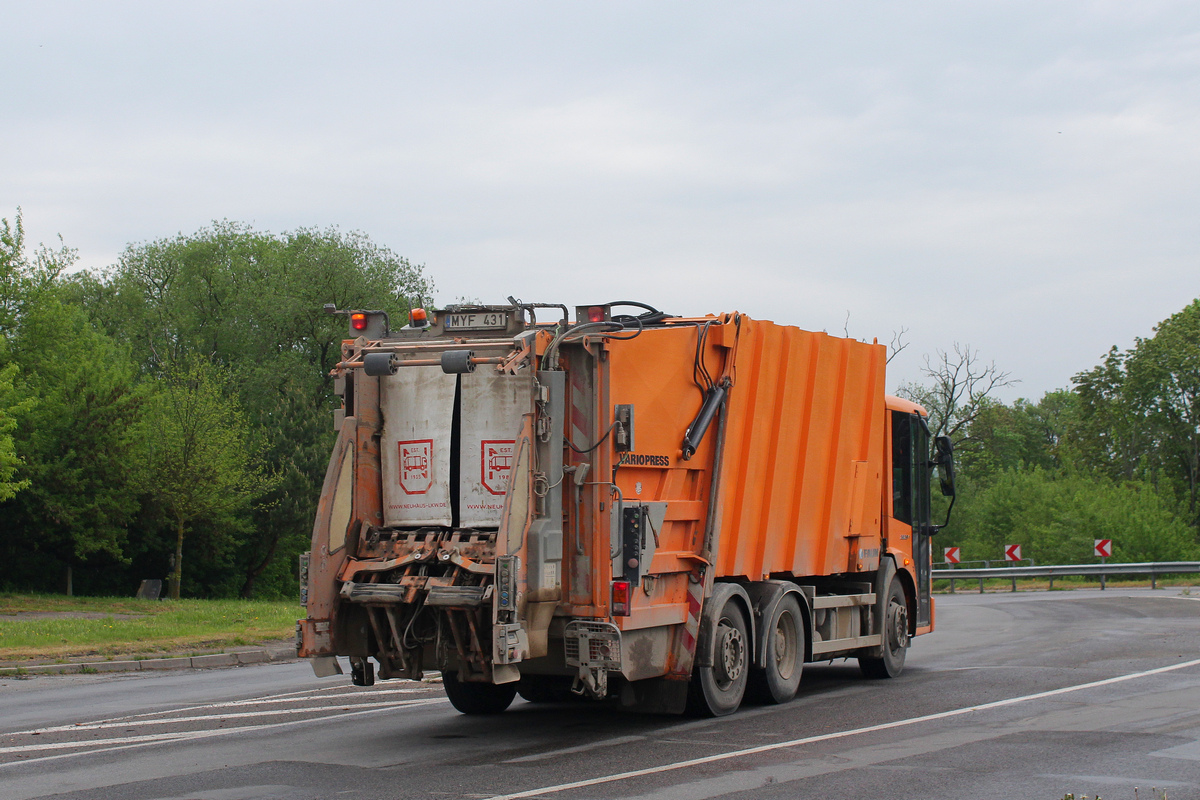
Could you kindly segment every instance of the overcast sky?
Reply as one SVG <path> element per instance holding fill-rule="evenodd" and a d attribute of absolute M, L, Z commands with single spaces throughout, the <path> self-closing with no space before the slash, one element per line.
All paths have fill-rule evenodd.
<path fill-rule="evenodd" d="M 1002 397 L 1039 397 L 1096 364 L 1111 345 L 1127 347 L 1200 293 L 1200 2 L 707 3 L 701 2 L 307 3 L 35 3 L 0 0 L 4 45 L 0 50 L 0 217 L 22 208 L 30 240 L 53 242 L 60 233 L 89 269 L 110 266 L 127 244 L 197 231 L 215 219 L 238 220 L 275 233 L 311 226 L 357 230 L 428 269 L 443 304 L 459 297 L 574 303 L 636 298 L 680 315 L 737 310 L 783 323 L 885 342 L 904 327 L 911 347 L 892 364 L 888 385 L 919 378 L 921 355 L 962 343 L 1022 381 Z"/>

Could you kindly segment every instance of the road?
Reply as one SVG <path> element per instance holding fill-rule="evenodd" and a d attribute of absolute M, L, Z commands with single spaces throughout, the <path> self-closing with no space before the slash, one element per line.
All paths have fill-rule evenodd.
<path fill-rule="evenodd" d="M 1200 798 L 1200 597 L 1162 589 L 939 596 L 937 633 L 915 640 L 904 675 L 894 681 L 866 681 L 851 662 L 807 666 L 799 697 L 788 705 L 746 707 L 730 718 L 707 720 L 625 714 L 583 704 L 533 705 L 519 701 L 500 718 L 468 718 L 454 712 L 436 685 L 407 682 L 353 688 L 347 678 L 315 679 L 305 662 L 162 674 L 62 676 L 0 681 L 0 799 L 51 797 L 96 800 L 244 800 L 263 798 L 630 798 L 666 800 L 709 798 L 1062 798 L 1065 793 L 1110 799 L 1139 797 Z"/>

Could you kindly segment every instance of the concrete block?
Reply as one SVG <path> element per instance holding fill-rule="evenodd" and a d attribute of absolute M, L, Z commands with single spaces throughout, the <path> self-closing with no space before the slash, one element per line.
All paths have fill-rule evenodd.
<path fill-rule="evenodd" d="M 254 651 L 237 652 L 237 662 L 240 664 L 250 664 L 266 662 L 270 660 L 268 655 L 265 650 L 252 650 Z"/>
<path fill-rule="evenodd" d="M 193 668 L 210 668 L 230 666 L 238 664 L 238 659 L 235 654 L 225 653 L 220 654 L 214 654 L 191 657 L 190 661 Z"/>
<path fill-rule="evenodd" d="M 140 664 L 136 661 L 125 660 L 125 661 L 90 662 L 80 665 L 92 671 L 103 673 L 110 672 L 135 671 L 140 669 Z"/>
<path fill-rule="evenodd" d="M 80 663 L 68 663 L 66 664 L 50 664 L 34 665 L 24 668 L 25 673 L 33 675 L 40 674 L 76 674 L 82 671 Z"/>
<path fill-rule="evenodd" d="M 186 669 L 191 668 L 191 659 L 186 657 L 181 658 L 146 659 L 139 662 L 141 670 L 163 670 Z"/>

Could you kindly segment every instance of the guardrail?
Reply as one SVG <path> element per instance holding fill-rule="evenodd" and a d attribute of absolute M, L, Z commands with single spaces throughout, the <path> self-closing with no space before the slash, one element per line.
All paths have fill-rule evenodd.
<path fill-rule="evenodd" d="M 1200 562 L 1145 562 L 1140 563 L 1121 563 L 1029 566 L 997 568 L 935 569 L 931 572 L 933 580 L 950 580 L 950 592 L 954 593 L 955 581 L 979 579 L 980 593 L 982 593 L 984 579 L 995 578 L 1012 579 L 1012 591 L 1016 592 L 1016 579 L 1023 577 L 1048 577 L 1052 588 L 1055 577 L 1099 575 L 1101 579 L 1101 590 L 1105 588 L 1106 577 L 1116 575 L 1151 575 L 1151 588 L 1156 588 L 1158 575 L 1189 573 L 1200 573 Z"/>

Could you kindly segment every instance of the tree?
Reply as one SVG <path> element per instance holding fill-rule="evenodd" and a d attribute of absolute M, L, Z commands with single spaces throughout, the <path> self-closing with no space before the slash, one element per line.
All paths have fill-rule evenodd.
<path fill-rule="evenodd" d="M 1001 558 L 1005 544 L 1022 543 L 1024 555 L 1044 564 L 1085 563 L 1091 560 L 1093 539 L 1106 538 L 1114 540 L 1113 558 L 1118 561 L 1191 560 L 1200 555 L 1200 549 L 1173 501 L 1142 481 L 1114 481 L 1102 476 L 1055 472 L 1036 467 L 1004 470 L 959 512 L 957 541 L 970 558 Z"/>
<path fill-rule="evenodd" d="M 17 417 L 32 406 L 32 400 L 17 401 L 14 386 L 14 379 L 18 371 L 16 363 L 0 367 L 0 503 L 11 499 L 20 491 L 31 485 L 28 479 L 19 480 L 15 478 L 18 468 L 24 463 L 16 451 L 12 434 L 17 425 Z"/>
<path fill-rule="evenodd" d="M 986 364 L 980 363 L 978 352 L 955 342 L 952 353 L 938 349 L 935 360 L 926 355 L 923 372 L 930 381 L 927 385 L 909 383 L 900 387 L 899 394 L 923 406 L 929 413 L 929 426 L 934 436 L 945 435 L 950 436 L 957 449 L 973 449 L 977 443 L 971 435 L 971 426 L 984 411 L 997 403 L 992 395 L 998 390 L 1018 382 L 1010 378 L 1010 373 L 1001 371 L 993 362 Z"/>
<path fill-rule="evenodd" d="M 52 288 L 58 276 L 75 262 L 77 253 L 63 244 L 55 251 L 41 244 L 31 258 L 26 252 L 22 212 L 18 207 L 14 221 L 11 225 L 7 218 L 0 219 L 0 337 L 10 336 L 27 309 L 33 306 L 44 293 Z"/>
<path fill-rule="evenodd" d="M 184 539 L 190 525 L 200 520 L 210 521 L 248 506 L 271 489 L 278 480 L 264 468 L 252 439 L 249 423 L 236 400 L 227 395 L 229 380 L 226 372 L 196 357 L 178 365 L 171 365 L 149 399 L 142 432 L 147 448 L 145 487 L 157 499 L 174 523 L 175 547 L 170 584 L 170 598 L 180 598 Z"/>
<path fill-rule="evenodd" d="M 986 404 L 969 425 L 968 437 L 976 446 L 962 454 L 959 466 L 976 477 L 984 480 L 1002 470 L 1038 467 L 1052 471 L 1063 466 L 1066 441 L 1070 424 L 1075 419 L 1077 396 L 1066 390 L 1058 390 L 1046 393 L 1036 404 L 1021 398 L 1008 405 L 996 402 Z"/>
<path fill-rule="evenodd" d="M 1198 489 L 1200 485 L 1200 298 L 1156 326 L 1153 338 L 1138 340 L 1126 363 L 1127 394 L 1135 410 L 1146 423 L 1149 435 L 1166 470 L 1177 475 L 1185 486 L 1191 515 L 1197 519 Z"/>
<path fill-rule="evenodd" d="M 129 346 L 144 374 L 156 375 L 165 365 L 190 358 L 203 358 L 226 369 L 249 424 L 266 447 L 262 458 L 281 479 L 256 510 L 242 509 L 242 522 L 253 531 L 238 540 L 234 566 L 242 579 L 213 590 L 275 594 L 294 591 L 294 556 L 305 548 L 333 440 L 331 367 L 340 359 L 340 345 L 346 334 L 344 319 L 325 314 L 322 305 L 332 302 L 339 306 L 388 310 L 395 325 L 404 321 L 412 298 L 428 296 L 433 290 L 422 269 L 359 233 L 309 228 L 276 236 L 224 221 L 194 234 L 129 246 L 111 271 L 73 275 L 66 287 L 74 302 L 87 309 L 96 324 Z"/>
<path fill-rule="evenodd" d="M 27 310 L 12 344 L 12 356 L 23 369 L 16 387 L 27 400 L 18 417 L 21 423 L 14 437 L 28 488 L 5 508 L 4 535 L 24 541 L 24 549 L 44 553 L 66 567 L 68 594 L 72 588 L 73 565 L 101 552 L 117 562 L 125 559 L 126 527 L 138 508 L 137 490 L 132 480 L 135 458 L 133 427 L 137 424 L 140 402 L 134 389 L 135 374 L 126 354 L 112 340 L 93 329 L 81 310 L 63 305 L 49 293 L 36 306 Z"/>
<path fill-rule="evenodd" d="M 1075 392 L 1079 399 L 1079 416 L 1072 438 L 1081 467 L 1114 477 L 1147 479 L 1163 490 L 1177 490 L 1185 500 L 1194 524 L 1200 525 L 1200 300 L 1195 300 L 1156 327 L 1154 337 L 1137 340 L 1133 348 L 1123 352 L 1113 346 L 1100 366 L 1075 376 Z"/>
<path fill-rule="evenodd" d="M 16 450 L 12 434 L 20 414 L 29 410 L 33 403 L 29 398 L 17 400 L 18 389 L 13 385 L 20 368 L 10 362 L 8 343 L 27 311 L 53 283 L 62 270 L 73 264 L 77 253 L 64 245 L 56 251 L 41 245 L 31 259 L 26 250 L 22 211 L 18 207 L 13 224 L 6 218 L 0 219 L 0 502 L 10 499 L 19 491 L 29 486 L 29 479 L 14 479 L 18 468 L 23 462 Z"/>
<path fill-rule="evenodd" d="M 1144 470 L 1149 444 L 1147 432 L 1138 412 L 1129 401 L 1125 383 L 1125 363 L 1128 356 L 1113 346 L 1106 355 L 1103 362 L 1092 370 L 1074 375 L 1074 391 L 1078 399 L 1078 414 L 1073 423 L 1070 437 L 1079 467 L 1115 478 L 1134 479 Z"/>

